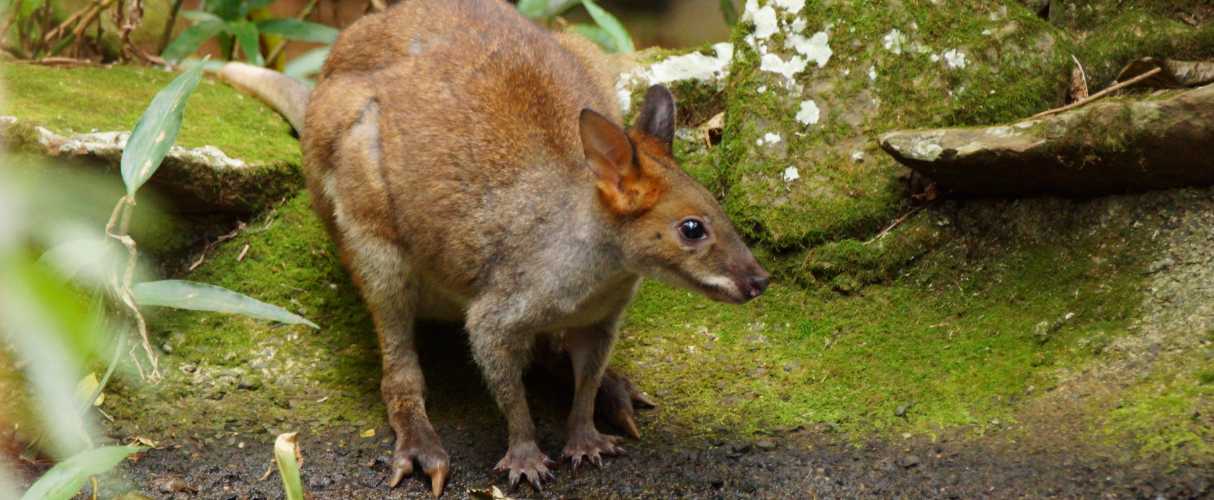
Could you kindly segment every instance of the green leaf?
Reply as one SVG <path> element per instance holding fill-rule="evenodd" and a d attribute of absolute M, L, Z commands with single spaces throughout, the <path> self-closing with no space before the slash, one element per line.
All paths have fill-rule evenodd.
<path fill-rule="evenodd" d="M 256 27 L 263 33 L 280 35 L 291 40 L 330 44 L 335 42 L 339 32 L 337 29 L 321 24 L 309 22 L 290 18 L 285 19 L 276 19 L 258 22 Z"/>
<path fill-rule="evenodd" d="M 18 20 L 24 20 L 30 18 L 34 12 L 43 7 L 45 0 L 21 0 L 20 4 Z"/>
<path fill-rule="evenodd" d="M 165 48 L 161 55 L 166 61 L 175 62 L 194 53 L 206 41 L 225 31 L 226 26 L 221 20 L 205 20 L 188 28 L 184 31 Z"/>
<path fill-rule="evenodd" d="M 211 0 L 206 3 L 206 10 L 213 13 L 222 19 L 229 22 L 241 20 L 246 16 L 248 11 L 244 0 Z"/>
<path fill-rule="evenodd" d="M 590 40 L 601 46 L 606 52 L 617 52 L 614 38 L 601 27 L 593 25 L 579 23 L 570 26 L 569 29 Z"/>
<path fill-rule="evenodd" d="M 613 39 L 619 52 L 628 53 L 635 51 L 633 43 L 627 31 L 617 18 L 600 7 L 591 0 L 582 0 L 582 4 L 591 16 L 597 25 L 604 29 Z"/>
<path fill-rule="evenodd" d="M 739 16 L 737 10 L 734 0 L 720 0 L 720 10 L 727 25 L 732 26 L 736 25 Z"/>
<path fill-rule="evenodd" d="M 520 0 L 517 5 L 517 10 L 526 17 L 535 20 L 543 20 L 563 13 L 579 3 L 580 0 Z"/>
<path fill-rule="evenodd" d="M 29 490 L 23 495 L 22 500 L 66 500 L 72 498 L 78 492 L 89 477 L 103 473 L 110 470 L 132 454 L 140 451 L 144 448 L 129 446 L 108 446 L 83 451 L 55 465 L 33 484 Z"/>
<path fill-rule="evenodd" d="M 112 272 L 125 256 L 122 250 L 114 240 L 102 237 L 67 241 L 47 250 L 39 259 L 39 263 L 56 270 L 65 278 L 97 287 L 106 286 Z"/>
<path fill-rule="evenodd" d="M 180 13 L 183 17 L 196 23 L 199 23 L 207 21 L 223 21 L 221 18 L 209 12 L 196 10 L 187 10 Z"/>
<path fill-rule="evenodd" d="M 289 324 L 301 324 L 319 329 L 317 325 L 280 307 L 262 302 L 242 294 L 212 285 L 180 280 L 165 280 L 135 284 L 133 288 L 136 301 L 139 305 L 171 307 L 181 309 L 216 312 L 241 315 Z"/>
<path fill-rule="evenodd" d="M 187 99 L 199 83 L 203 69 L 203 65 L 196 65 L 180 75 L 156 95 L 135 126 L 124 149 L 121 161 L 121 171 L 128 195 L 133 196 L 137 191 L 157 170 L 179 133 Z"/>
<path fill-rule="evenodd" d="M 288 63 L 284 69 L 284 74 L 299 79 L 305 79 L 320 72 L 329 53 L 330 49 L 326 47 L 315 49 L 297 57 Z"/>
<path fill-rule="evenodd" d="M 249 12 L 267 7 L 272 3 L 272 0 L 244 0 L 248 12 Z"/>
<path fill-rule="evenodd" d="M 257 26 L 251 22 L 243 20 L 229 23 L 228 26 L 245 55 L 246 62 L 258 66 L 264 66 L 265 62 L 260 50 L 259 33 Z"/>
<path fill-rule="evenodd" d="M 548 5 L 548 0 L 519 0 L 517 4 L 517 10 L 526 17 L 533 19 L 540 19 L 545 17 Z"/>
<path fill-rule="evenodd" d="M 79 367 L 104 345 L 107 333 L 100 323 L 100 317 L 88 309 L 83 298 L 46 267 L 34 264 L 30 259 L 18 254 L 0 255 L 0 338 L 8 351 L 23 362 L 24 380 L 28 382 L 40 428 L 45 429 L 46 446 L 56 458 L 66 458 L 88 448 L 89 421 L 79 411 L 76 386 L 80 376 Z"/>
<path fill-rule="evenodd" d="M 297 433 L 284 433 L 277 436 L 274 448 L 274 455 L 283 483 L 287 500 L 305 500 L 300 475 L 300 468 L 297 459 L 299 452 Z"/>

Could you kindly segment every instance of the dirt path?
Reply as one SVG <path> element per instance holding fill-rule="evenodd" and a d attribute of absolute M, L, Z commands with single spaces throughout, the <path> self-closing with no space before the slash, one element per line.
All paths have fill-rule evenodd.
<path fill-rule="evenodd" d="M 632 443 L 627 456 L 609 460 L 601 470 L 590 469 L 572 473 L 566 465 L 557 470 L 558 480 L 538 496 L 524 485 L 513 494 L 517 497 L 574 498 L 705 498 L 912 497 L 1207 498 L 1214 495 L 1214 479 L 1210 472 L 1191 468 L 1166 473 L 1056 455 L 994 453 L 980 444 L 913 444 L 904 447 L 878 443 L 861 446 L 782 437 L 758 443 L 686 441 L 652 430 L 643 443 Z M 282 498 L 277 476 L 259 480 L 268 466 L 271 443 L 246 443 L 243 449 L 227 444 L 182 444 L 180 448 L 151 451 L 128 471 L 134 486 L 158 498 Z M 428 483 L 415 479 L 392 491 L 387 490 L 389 439 L 365 439 L 355 435 L 305 435 L 301 443 L 305 451 L 304 486 L 316 498 L 428 498 Z M 469 433 L 471 423 L 437 423 L 456 470 L 447 489 L 447 498 L 467 498 L 473 490 L 484 490 L 494 483 L 504 488 L 505 481 L 488 473 L 501 452 L 504 434 L 496 425 Z M 552 453 L 560 450 L 551 415 L 541 421 L 542 447 Z M 199 491 L 197 495 L 167 492 L 174 477 Z"/>

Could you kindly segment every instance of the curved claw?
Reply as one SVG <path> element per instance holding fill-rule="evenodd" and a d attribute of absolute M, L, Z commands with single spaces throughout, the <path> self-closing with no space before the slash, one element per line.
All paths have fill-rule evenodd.
<path fill-rule="evenodd" d="M 631 382 L 628 378 L 608 369 L 601 382 L 596 398 L 595 412 L 598 416 L 618 429 L 632 439 L 640 439 L 639 427 L 636 421 L 636 408 L 652 408 L 656 406 L 648 396 L 640 392 Z"/>
<path fill-rule="evenodd" d="M 636 408 L 647 409 L 652 409 L 657 407 L 657 404 L 647 395 L 637 390 L 633 386 L 631 394 L 632 402 Z"/>
<path fill-rule="evenodd" d="M 549 467 L 556 464 L 544 454 L 532 443 L 511 448 L 495 467 L 496 471 L 500 473 L 504 472 L 508 474 L 510 488 L 515 490 L 522 479 L 526 479 L 529 484 L 538 492 L 542 491 L 543 482 L 556 479 Z"/>
<path fill-rule="evenodd" d="M 420 448 L 406 447 L 398 448 L 394 453 L 391 478 L 388 483 L 389 488 L 396 488 L 405 477 L 414 475 L 414 460 L 420 463 L 422 472 L 430 478 L 432 495 L 441 496 L 450 472 L 449 459 L 445 451 L 437 445 L 429 445 Z"/>
<path fill-rule="evenodd" d="M 631 412 L 626 412 L 622 411 L 617 412 L 616 417 L 612 420 L 612 424 L 625 431 L 630 438 L 635 439 L 640 439 L 639 429 L 635 419 Z"/>
<path fill-rule="evenodd" d="M 431 468 L 427 468 L 423 467 L 424 472 L 430 477 L 432 494 L 436 498 L 441 496 L 443 492 L 449 473 L 449 466 L 445 463 L 440 463 Z"/>
<path fill-rule="evenodd" d="M 411 476 L 413 472 L 413 464 L 412 457 L 398 457 L 393 460 L 392 475 L 389 484 L 389 488 L 395 488 L 407 476 Z"/>

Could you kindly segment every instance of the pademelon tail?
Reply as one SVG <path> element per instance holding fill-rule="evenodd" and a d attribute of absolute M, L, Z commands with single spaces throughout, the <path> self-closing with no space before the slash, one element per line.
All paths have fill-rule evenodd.
<path fill-rule="evenodd" d="M 303 129 L 305 113 L 311 88 L 304 82 L 295 78 L 273 70 L 238 62 L 225 63 L 218 74 L 220 78 L 237 88 L 258 98 L 284 116 L 296 131 L 301 133 Z"/>

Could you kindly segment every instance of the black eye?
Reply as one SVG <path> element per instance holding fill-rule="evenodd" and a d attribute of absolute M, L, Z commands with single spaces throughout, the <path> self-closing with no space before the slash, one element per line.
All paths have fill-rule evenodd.
<path fill-rule="evenodd" d="M 704 225 L 700 220 L 692 218 L 683 220 L 679 225 L 678 229 L 682 237 L 688 240 L 699 240 L 704 238 L 708 235 Z"/>

